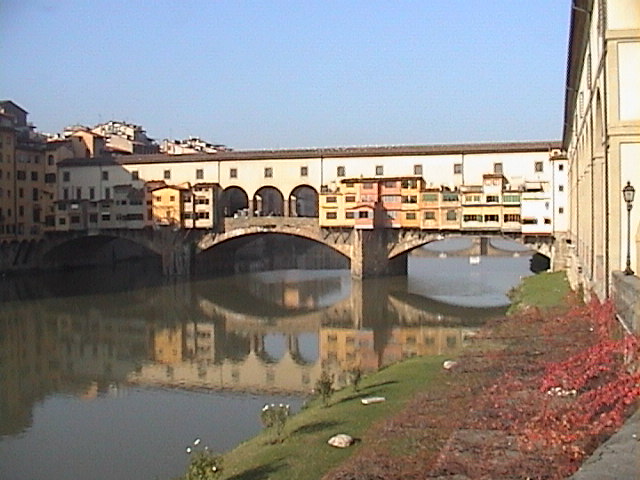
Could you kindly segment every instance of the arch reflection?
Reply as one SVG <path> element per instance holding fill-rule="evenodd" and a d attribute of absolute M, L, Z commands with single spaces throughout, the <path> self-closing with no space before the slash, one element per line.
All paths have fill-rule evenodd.
<path fill-rule="evenodd" d="M 490 315 L 496 312 L 461 310 L 408 293 L 405 278 L 383 279 L 352 283 L 348 271 L 288 272 L 248 275 L 138 289 L 118 293 L 4 303 L 0 309 L 0 350 L 3 354 L 0 379 L 0 434 L 15 434 L 30 426 L 33 404 L 55 393 L 64 392 L 88 399 L 113 394 L 134 385 L 187 389 L 208 389 L 256 392 L 309 393 L 323 369 L 328 369 L 344 381 L 344 372 L 357 366 L 366 372 L 414 355 L 453 354 L 465 345 L 469 332 L 475 327 L 462 320 Z"/>

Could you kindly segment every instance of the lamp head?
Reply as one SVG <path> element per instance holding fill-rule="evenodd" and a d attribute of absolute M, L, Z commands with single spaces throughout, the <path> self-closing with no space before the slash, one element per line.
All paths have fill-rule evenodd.
<path fill-rule="evenodd" d="M 623 193 L 624 199 L 627 204 L 631 204 L 632 203 L 634 199 L 635 191 L 634 187 L 630 184 L 630 181 L 628 181 L 626 186 L 622 189 Z"/>

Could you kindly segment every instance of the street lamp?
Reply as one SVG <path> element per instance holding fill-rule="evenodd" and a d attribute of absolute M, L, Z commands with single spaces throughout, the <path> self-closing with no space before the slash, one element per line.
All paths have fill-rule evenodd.
<path fill-rule="evenodd" d="M 630 181 L 627 181 L 627 185 L 622 190 L 624 199 L 627 205 L 628 218 L 627 245 L 627 250 L 626 267 L 623 273 L 626 275 L 634 275 L 634 271 L 631 269 L 630 252 L 630 235 L 631 227 L 630 218 L 632 206 L 632 203 L 634 199 L 635 191 L 634 187 L 630 183 Z"/>

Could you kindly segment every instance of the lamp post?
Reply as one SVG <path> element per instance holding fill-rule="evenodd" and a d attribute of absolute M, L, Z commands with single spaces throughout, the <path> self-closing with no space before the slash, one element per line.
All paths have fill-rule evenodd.
<path fill-rule="evenodd" d="M 631 229 L 630 216 L 632 207 L 632 203 L 634 199 L 635 191 L 634 187 L 630 183 L 628 180 L 626 185 L 622 190 L 624 199 L 627 205 L 628 218 L 627 245 L 627 250 L 626 267 L 623 273 L 626 275 L 633 275 L 634 271 L 631 269 L 630 252 L 630 233 Z"/>

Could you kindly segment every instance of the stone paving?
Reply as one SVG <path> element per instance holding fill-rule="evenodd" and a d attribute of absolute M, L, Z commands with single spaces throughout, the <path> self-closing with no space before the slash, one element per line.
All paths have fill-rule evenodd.
<path fill-rule="evenodd" d="M 570 477 L 570 480 L 640 480 L 640 409 L 624 424 L 621 429 L 595 450 L 591 457 L 586 460 L 578 471 Z"/>

